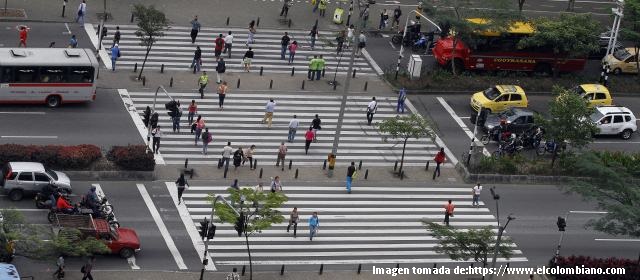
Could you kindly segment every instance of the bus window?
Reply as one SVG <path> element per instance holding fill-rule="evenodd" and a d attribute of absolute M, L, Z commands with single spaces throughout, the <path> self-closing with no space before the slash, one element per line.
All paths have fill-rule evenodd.
<path fill-rule="evenodd" d="M 37 73 L 37 68 L 33 67 L 15 67 L 15 76 L 13 80 L 13 82 L 20 83 L 29 83 L 34 82 L 36 81 Z"/>
<path fill-rule="evenodd" d="M 65 75 L 65 68 L 61 67 L 41 67 L 40 70 L 40 82 L 45 83 L 55 83 L 66 82 Z"/>
<path fill-rule="evenodd" d="M 0 83 L 8 83 L 12 81 L 13 79 L 13 67 L 9 67 L 3 66 L 5 67 L 0 67 Z"/>
<path fill-rule="evenodd" d="M 69 72 L 68 78 L 68 82 L 73 83 L 88 83 L 93 82 L 94 73 L 94 69 L 91 67 L 70 67 Z"/>

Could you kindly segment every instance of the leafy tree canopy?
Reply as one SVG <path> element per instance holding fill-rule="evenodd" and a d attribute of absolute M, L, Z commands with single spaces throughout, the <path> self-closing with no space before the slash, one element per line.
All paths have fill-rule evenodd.
<path fill-rule="evenodd" d="M 156 42 L 157 38 L 165 35 L 163 31 L 167 29 L 170 22 L 166 17 L 164 13 L 156 9 L 153 5 L 147 6 L 140 4 L 135 4 L 133 12 L 139 29 L 135 32 L 136 36 L 140 37 L 141 45 L 150 47 L 149 46 Z"/>
<path fill-rule="evenodd" d="M 284 218 L 281 212 L 276 209 L 281 207 L 288 199 L 283 192 L 258 192 L 249 187 L 245 187 L 238 189 L 232 188 L 228 188 L 229 197 L 228 198 L 230 204 L 234 207 L 237 212 L 244 212 L 247 218 L 246 225 L 246 231 L 248 235 L 270 228 L 272 224 L 284 222 Z M 216 203 L 215 208 L 216 214 L 222 222 L 229 223 L 235 223 L 238 217 L 232 209 L 226 203 Z M 209 198 L 212 203 L 215 198 L 211 195 Z M 254 211 L 257 204 L 257 212 Z"/>
<path fill-rule="evenodd" d="M 588 14 L 563 14 L 558 18 L 548 18 L 542 17 L 534 20 L 536 31 L 531 36 L 525 37 L 519 40 L 518 46 L 522 48 L 533 47 L 550 47 L 556 55 L 568 55 L 576 57 L 583 57 L 594 51 L 599 50 L 598 36 L 601 25 Z"/>

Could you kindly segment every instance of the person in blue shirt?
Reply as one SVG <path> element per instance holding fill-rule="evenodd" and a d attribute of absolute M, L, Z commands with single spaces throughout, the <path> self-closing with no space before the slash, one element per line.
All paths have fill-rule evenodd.
<path fill-rule="evenodd" d="M 115 71 L 116 60 L 120 57 L 120 52 L 118 44 L 115 44 L 113 48 L 111 48 L 111 55 L 112 67 L 112 71 Z"/>
<path fill-rule="evenodd" d="M 397 112 L 400 113 L 404 113 L 405 109 L 405 101 L 407 97 L 406 94 L 406 90 L 407 89 L 403 88 L 399 91 L 399 94 L 397 102 Z"/>
<path fill-rule="evenodd" d="M 318 217 L 317 212 L 314 212 L 312 216 L 309 219 L 310 238 L 311 242 L 312 241 L 314 236 L 317 234 L 317 230 L 319 226 L 319 221 Z"/>
<path fill-rule="evenodd" d="M 76 48 L 78 44 L 78 42 L 76 36 L 77 35 L 72 35 L 72 36 L 69 42 L 69 46 L 72 48 Z"/>

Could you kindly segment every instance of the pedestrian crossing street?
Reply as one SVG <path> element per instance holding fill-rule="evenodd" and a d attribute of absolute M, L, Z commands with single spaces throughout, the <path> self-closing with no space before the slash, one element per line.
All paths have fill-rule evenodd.
<path fill-rule="evenodd" d="M 347 269 L 354 269 L 359 264 L 367 265 L 378 264 L 409 264 L 427 266 L 437 263 L 454 263 L 447 255 L 435 252 L 437 240 L 428 234 L 421 221 L 442 222 L 445 202 L 451 198 L 456 206 L 454 215 L 449 224 L 456 229 L 470 229 L 488 226 L 497 227 L 496 219 L 482 203 L 477 208 L 473 206 L 469 187 L 403 186 L 359 186 L 359 180 L 354 180 L 351 194 L 346 194 L 345 186 L 292 185 L 283 181 L 283 190 L 290 199 L 279 210 L 285 217 L 284 223 L 274 225 L 269 229 L 249 237 L 253 265 L 263 266 L 267 269 L 279 269 L 281 265 L 290 266 L 314 265 L 315 269 L 320 265 L 352 265 Z M 209 252 L 218 270 L 231 270 L 223 266 L 235 267 L 249 264 L 244 236 L 239 238 L 232 224 L 222 224 L 214 217 L 217 228 L 215 237 L 209 244 Z M 211 215 L 210 195 L 226 194 L 228 186 L 210 185 L 202 183 L 188 187 L 183 196 L 184 203 L 179 209 L 185 225 L 195 236 L 194 244 L 202 242 L 196 233 L 200 221 Z M 310 242 L 309 237 L 308 219 L 314 211 L 318 212 L 320 224 L 318 235 Z M 295 239 L 292 232 L 286 233 L 290 211 L 297 206 L 300 218 Z M 514 254 L 510 260 L 498 258 L 502 262 L 519 262 L 527 260 L 519 249 L 515 248 Z M 176 189 L 174 182 L 165 182 L 172 196 L 177 200 Z"/>
<path fill-rule="evenodd" d="M 294 143 L 286 143 L 288 147 L 287 161 L 292 159 L 294 166 L 309 165 L 321 166 L 332 149 L 342 97 L 338 95 L 298 94 L 285 94 L 237 93 L 232 90 L 228 93 L 224 103 L 224 111 L 218 109 L 218 98 L 213 97 L 210 88 L 204 99 L 200 99 L 199 92 L 170 92 L 174 99 L 179 100 L 184 111 L 181 121 L 180 133 L 171 132 L 172 123 L 163 105 L 170 99 L 159 94 L 155 108 L 159 113 L 159 123 L 164 133 L 161 142 L 160 153 L 166 164 L 183 164 L 185 159 L 189 158 L 189 164 L 212 165 L 216 164 L 227 141 L 231 142 L 234 149 L 256 145 L 256 152 L 254 156 L 259 165 L 275 165 L 279 144 L 287 139 L 289 122 L 295 113 L 300 122 Z M 402 141 L 390 138 L 383 134 L 374 126 L 366 125 L 366 108 L 372 96 L 348 96 L 337 153 L 337 166 L 342 166 L 362 160 L 365 167 L 376 166 L 392 167 L 402 154 Z M 427 161 L 433 159 L 439 148 L 430 138 L 408 139 L 404 166 L 425 166 Z M 198 107 L 198 114 L 202 115 L 213 138 L 208 148 L 208 155 L 203 155 L 201 142 L 196 146 L 187 119 L 187 108 L 192 99 L 196 100 Z M 378 110 L 374 117 L 373 124 L 396 115 L 397 97 L 378 97 Z M 141 119 L 146 106 L 152 107 L 154 92 L 129 92 L 126 98 L 130 98 Z M 311 144 L 308 155 L 304 150 L 305 141 L 304 135 L 316 113 L 322 121 L 322 128 L 317 135 L 318 141 Z M 268 129 L 266 125 L 261 123 L 268 98 L 273 98 L 276 104 L 272 128 Z M 444 167 L 453 167 L 448 162 Z"/>
<path fill-rule="evenodd" d="M 297 75 L 307 75 L 308 61 L 315 55 L 323 55 L 326 61 L 326 75 L 332 75 L 338 68 L 338 74 L 343 75 L 347 72 L 350 52 L 343 51 L 341 56 L 336 53 L 336 33 L 332 31 L 320 31 L 313 51 L 310 47 L 309 31 L 297 30 L 257 29 L 254 44 L 250 44 L 255 54 L 252 64 L 251 72 L 258 72 L 262 66 L 265 73 L 290 73 L 293 66 Z M 248 50 L 247 41 L 247 28 L 218 27 L 214 28 L 202 28 L 197 37 L 196 43 L 192 45 L 190 35 L 191 26 L 172 26 L 154 44 L 145 66 L 146 69 L 160 69 L 161 65 L 165 64 L 165 70 L 189 70 L 197 44 L 202 48 L 202 70 L 214 73 L 217 64 L 214 55 L 214 40 L 220 34 L 226 35 L 231 30 L 234 37 L 231 58 L 226 54 L 222 54 L 226 62 L 226 68 L 228 72 L 243 72 L 242 60 L 244 53 Z M 141 67 L 146 51 L 146 47 L 140 45 L 140 40 L 135 34 L 137 25 L 120 25 L 121 39 L 119 45 L 121 56 L 118 60 L 116 67 L 132 69 L 136 62 Z M 280 60 L 281 47 L 279 42 L 285 31 L 289 32 L 292 41 L 298 41 L 298 48 L 293 63 L 289 64 L 287 60 Z M 367 60 L 362 56 L 355 59 L 354 68 L 359 75 L 377 75 Z M 109 31 L 102 43 L 110 49 L 116 25 L 106 25 Z M 285 58 L 288 59 L 288 50 Z"/>

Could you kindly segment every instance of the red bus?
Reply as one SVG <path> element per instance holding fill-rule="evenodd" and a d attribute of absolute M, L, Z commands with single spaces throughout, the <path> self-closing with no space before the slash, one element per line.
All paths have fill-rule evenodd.
<path fill-rule="evenodd" d="M 439 39 L 433 47 L 433 54 L 438 64 L 448 69 L 452 69 L 452 60 L 457 72 L 461 69 L 470 70 L 501 71 L 521 71 L 551 74 L 556 67 L 558 72 L 568 72 L 581 71 L 586 63 L 586 57 L 574 58 L 564 56 L 556 57 L 550 48 L 519 48 L 518 43 L 521 38 L 533 34 L 534 28 L 530 23 L 516 22 L 505 32 L 501 33 L 488 31 L 474 33 L 473 38 L 473 44 L 467 44 L 461 41 L 456 41 L 456 49 L 453 53 L 453 47 L 454 39 L 452 35 Z M 483 19 L 474 18 L 466 20 L 478 24 L 484 23 Z"/>

